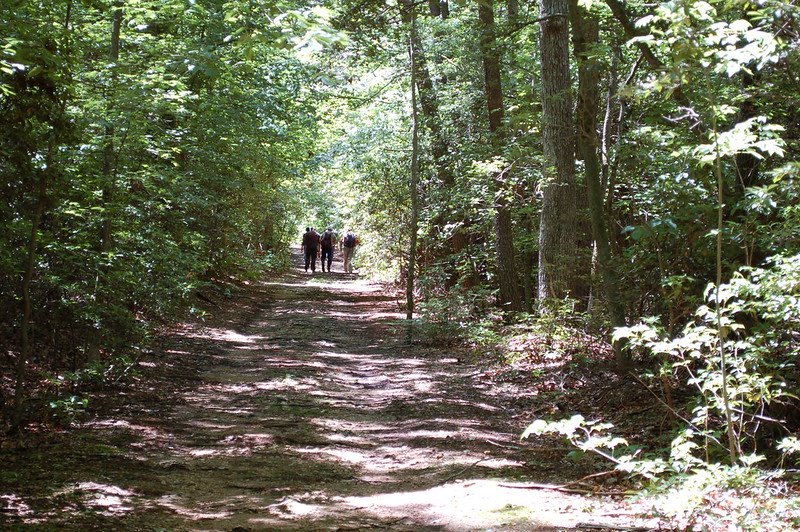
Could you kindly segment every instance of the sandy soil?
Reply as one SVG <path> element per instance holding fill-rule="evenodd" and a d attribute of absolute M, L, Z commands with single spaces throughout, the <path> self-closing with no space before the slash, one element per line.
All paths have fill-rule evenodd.
<path fill-rule="evenodd" d="M 135 386 L 99 393 L 106 407 L 83 425 L 44 437 L 4 455 L 10 472 L 0 487 L 0 526 L 3 530 L 202 531 L 536 531 L 648 529 L 626 501 L 531 487 L 532 483 L 557 483 L 576 479 L 586 472 L 565 460 L 565 451 L 543 441 L 518 440 L 531 414 L 482 378 L 482 369 L 455 352 L 408 338 L 397 300 L 376 285 L 344 273 L 337 261 L 332 273 L 305 274 L 300 267 L 279 279 L 250 285 L 234 297 L 218 300 L 207 322 L 183 325 L 159 337 L 154 354 L 140 363 L 142 374 Z"/>

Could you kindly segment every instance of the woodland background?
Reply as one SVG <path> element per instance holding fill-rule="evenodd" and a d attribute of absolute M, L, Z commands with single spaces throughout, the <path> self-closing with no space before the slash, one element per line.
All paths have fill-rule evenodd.
<path fill-rule="evenodd" d="M 767 0 L 637 2 L 565 0 L 294 1 L 220 0 L 5 0 L 0 10 L 0 405 L 4 427 L 14 434 L 30 426 L 68 424 L 86 408 L 85 385 L 124 380 L 157 328 L 197 309 L 198 297 L 233 289 L 231 279 L 259 279 L 288 266 L 288 249 L 306 225 L 352 228 L 361 235 L 360 271 L 406 285 L 408 315 L 425 334 L 472 345 L 477 353 L 499 353 L 514 336 L 531 335 L 558 354 L 581 350 L 584 334 L 600 335 L 613 347 L 622 383 L 632 375 L 652 388 L 674 415 L 671 447 L 641 453 L 609 434 L 614 430 L 580 418 L 535 423 L 528 432 L 555 431 L 658 485 L 735 486 L 761 505 L 776 493 L 766 478 L 791 483 L 800 425 L 796 360 L 800 347 L 800 107 L 800 14 L 795 3 Z"/>

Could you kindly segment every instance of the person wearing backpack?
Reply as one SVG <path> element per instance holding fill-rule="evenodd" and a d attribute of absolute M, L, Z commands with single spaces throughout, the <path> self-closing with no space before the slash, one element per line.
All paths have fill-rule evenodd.
<path fill-rule="evenodd" d="M 351 230 L 347 230 L 340 243 L 344 262 L 344 271 L 347 273 L 352 273 L 353 268 L 352 264 L 352 260 L 356 246 L 360 244 L 358 237 Z"/>
<path fill-rule="evenodd" d="M 301 250 L 304 251 L 305 257 L 305 271 L 307 273 L 310 265 L 313 274 L 315 271 L 318 252 L 318 248 L 320 241 L 320 235 L 312 228 L 307 228 L 306 233 L 304 233 L 301 246 Z"/>
<path fill-rule="evenodd" d="M 336 242 L 336 236 L 332 228 L 329 227 L 322 235 L 320 240 L 321 248 L 321 259 L 322 271 L 325 272 L 326 261 L 327 259 L 327 271 L 331 273 L 331 263 L 332 265 L 334 247 Z"/>

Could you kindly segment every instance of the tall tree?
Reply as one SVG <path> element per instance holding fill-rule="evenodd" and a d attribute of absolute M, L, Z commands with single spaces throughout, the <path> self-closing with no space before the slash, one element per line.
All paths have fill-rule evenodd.
<path fill-rule="evenodd" d="M 494 224 L 496 255 L 496 268 L 499 292 L 499 303 L 503 309 L 511 311 L 522 311 L 522 301 L 516 269 L 511 213 L 508 199 L 509 191 L 507 175 L 509 170 L 494 172 L 491 177 L 494 194 Z M 481 28 L 481 50 L 492 148 L 494 156 L 501 155 L 505 140 L 503 125 L 504 107 L 501 76 L 500 58 L 496 37 L 493 0 L 486 0 L 479 3 L 478 9 Z"/>
<path fill-rule="evenodd" d="M 428 60 L 420 33 L 419 24 L 415 24 L 415 28 L 411 35 L 414 54 L 413 68 L 420 116 L 420 125 L 424 125 L 430 136 L 430 155 L 435 168 L 439 187 L 446 191 L 452 190 L 456 183 L 450 156 L 450 143 L 442 123 L 439 98 L 428 64 Z M 460 224 L 451 237 L 444 240 L 443 253 L 457 256 L 465 248 L 465 233 Z M 446 213 L 447 209 L 440 209 L 433 219 L 431 230 L 437 242 L 440 242 L 441 228 L 455 221 L 447 218 Z M 431 0 L 430 9 L 432 15 L 446 18 L 447 11 L 441 8 L 438 1 Z M 448 275 L 447 283 L 453 286 L 458 280 L 459 273 L 457 268 L 452 268 Z M 462 284 L 468 284 L 474 281 L 474 276 L 468 275 L 462 278 Z M 412 4 L 411 0 L 404 0 L 404 3 Z"/>
<path fill-rule="evenodd" d="M 542 177 L 542 209 L 540 218 L 538 292 L 540 300 L 566 297 L 575 284 L 574 261 L 576 250 L 576 237 L 575 150 L 574 122 L 572 105 L 569 54 L 568 0 L 540 0 L 540 31 L 542 103 L 542 135 L 545 166 Z"/>
<path fill-rule="evenodd" d="M 43 220 L 52 202 L 48 192 L 58 174 L 56 156 L 69 135 L 70 127 L 66 118 L 66 110 L 71 94 L 65 85 L 71 80 L 66 61 L 58 60 L 56 53 L 31 46 L 29 59 L 43 65 L 50 61 L 49 68 L 39 68 L 37 73 L 22 72 L 16 79 L 18 85 L 13 89 L 14 102 L 2 102 L 7 111 L 12 111 L 11 124 L 12 128 L 5 140 L 11 140 L 2 147 L 14 146 L 16 153 L 7 153 L 18 183 L 31 195 L 27 199 L 24 193 L 18 198 L 21 205 L 19 217 L 25 219 L 29 228 L 26 236 L 21 267 L 16 268 L 20 281 L 19 301 L 21 306 L 14 395 L 11 428 L 15 432 L 22 427 L 23 402 L 27 376 L 27 367 L 33 356 L 34 307 L 45 306 L 37 302 L 37 295 L 34 291 L 36 281 L 41 274 L 41 248 Z M 58 20 L 58 9 L 52 15 L 53 47 L 69 57 L 72 8 L 71 1 L 64 10 L 63 22 Z M 39 37 L 38 30 L 32 30 L 28 38 Z M 15 104 L 19 105 L 20 109 L 14 109 Z M 34 109 L 31 116 L 25 115 Z"/>
<path fill-rule="evenodd" d="M 626 326 L 625 312 L 620 297 L 617 275 L 614 266 L 605 213 L 599 154 L 600 140 L 597 133 L 598 123 L 601 64 L 591 57 L 591 48 L 597 45 L 599 34 L 599 23 L 575 0 L 570 0 L 569 5 L 573 34 L 573 45 L 578 65 L 578 95 L 576 109 L 577 138 L 576 143 L 578 158 L 584 161 L 585 179 L 591 225 L 597 259 L 596 263 L 600 276 L 610 322 L 613 328 Z M 625 371 L 629 369 L 631 361 L 627 352 L 618 340 L 615 349 L 620 370 Z"/>
<path fill-rule="evenodd" d="M 411 210 L 409 250 L 406 285 L 406 316 L 410 321 L 413 317 L 415 304 L 414 291 L 416 268 L 417 238 L 419 214 L 418 188 L 419 152 L 417 82 L 417 53 L 416 46 L 419 41 L 417 33 L 417 20 L 416 11 L 413 4 L 405 8 L 410 12 L 406 15 L 409 20 L 409 53 L 411 80 L 411 98 L 412 114 L 411 165 L 409 186 L 410 190 Z"/>
<path fill-rule="evenodd" d="M 26 384 L 32 361 L 41 372 L 82 371 L 87 358 L 103 353 L 112 359 L 142 345 L 151 324 L 194 302 L 198 285 L 217 273 L 250 271 L 278 263 L 271 254 L 255 255 L 253 247 L 263 245 L 264 216 L 275 218 L 278 236 L 266 245 L 279 258 L 298 211 L 296 181 L 316 133 L 314 82 L 294 53 L 275 46 L 272 39 L 234 36 L 260 30 L 285 39 L 299 38 L 296 24 L 286 32 L 274 29 L 279 7 L 256 15 L 243 2 L 193 4 L 189 8 L 182 0 L 82 2 L 68 0 L 34 3 L 12 0 L 0 6 L 0 192 L 0 340 L 3 351 L 15 356 L 16 404 L 34 389 Z M 233 12 L 240 7 L 251 18 L 246 25 Z M 303 19 L 310 34 L 321 28 L 308 17 Z M 17 407 L 12 424 L 22 426 L 21 410 Z M 281 2 L 280 10 L 292 9 L 292 2 Z M 125 68 L 115 67 L 122 56 Z"/>
<path fill-rule="evenodd" d="M 104 137 L 102 172 L 105 181 L 102 192 L 103 208 L 103 221 L 100 247 L 105 253 L 111 249 L 112 229 L 112 219 L 111 204 L 113 200 L 115 183 L 116 178 L 114 174 L 114 141 L 115 129 L 112 116 L 107 116 Z M 111 69 L 110 83 L 111 85 L 108 89 L 107 104 L 110 112 L 113 108 L 113 95 L 117 79 L 116 72 L 119 66 L 120 35 L 123 15 L 121 2 L 115 2 L 111 12 L 111 30 L 109 48 L 109 65 Z"/>
<path fill-rule="evenodd" d="M 631 21 L 625 4 L 619 0 L 606 0 L 607 4 L 623 29 L 628 39 L 634 39 L 645 36 L 645 32 L 637 28 Z M 644 59 L 653 71 L 663 73 L 668 70 L 667 66 L 659 59 L 649 45 L 645 41 L 638 39 L 635 44 Z M 682 85 L 677 85 L 671 88 L 672 98 L 682 106 L 687 109 L 691 109 L 691 103 L 684 93 Z M 692 124 L 690 129 L 700 133 L 703 129 L 703 125 L 699 120 L 699 114 L 690 113 Z"/>

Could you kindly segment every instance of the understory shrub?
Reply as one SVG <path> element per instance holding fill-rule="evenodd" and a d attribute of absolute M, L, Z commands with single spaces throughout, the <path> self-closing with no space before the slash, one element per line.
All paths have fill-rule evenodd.
<path fill-rule="evenodd" d="M 726 285 L 706 289 L 706 303 L 697 308 L 693 320 L 672 338 L 658 319 L 652 318 L 615 332 L 615 339 L 625 339 L 631 348 L 660 362 L 656 370 L 648 377 L 695 391 L 685 405 L 667 404 L 680 423 L 669 449 L 647 449 L 642 441 L 637 447 L 610 433 L 613 426 L 577 416 L 561 421 L 536 420 L 523 434 L 523 438 L 536 434 L 560 434 L 581 451 L 597 453 L 615 464 L 618 470 L 649 480 L 645 495 L 658 495 L 652 511 L 684 526 L 712 530 L 727 526 L 745 530 L 783 530 L 800 524 L 800 502 L 794 498 L 775 498 L 784 487 L 785 467 L 793 464 L 800 451 L 798 406 L 800 387 L 795 370 L 800 349 L 800 254 L 772 256 L 763 268 L 742 268 Z"/>

